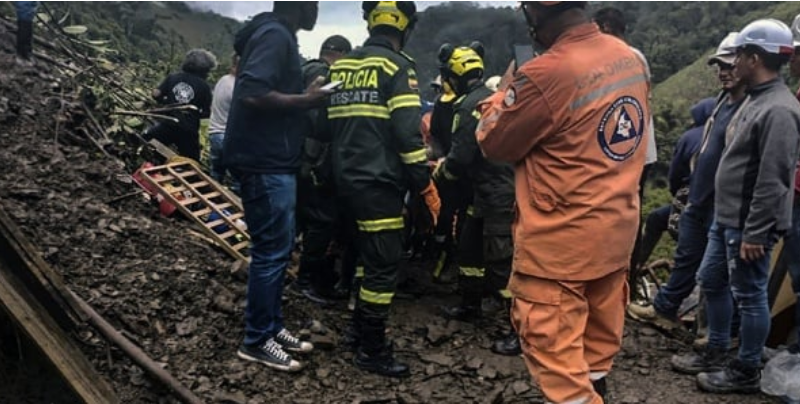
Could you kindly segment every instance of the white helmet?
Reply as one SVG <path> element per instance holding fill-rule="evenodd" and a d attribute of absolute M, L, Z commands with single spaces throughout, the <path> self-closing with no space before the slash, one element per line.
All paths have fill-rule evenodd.
<path fill-rule="evenodd" d="M 773 54 L 791 56 L 794 52 L 794 43 L 792 31 L 785 23 L 775 19 L 761 19 L 748 24 L 739 34 L 736 38 L 733 45 L 737 49 L 749 45 L 757 46 L 769 53 Z"/>
<path fill-rule="evenodd" d="M 794 47 L 800 47 L 800 14 L 798 14 L 795 18 L 792 24 L 791 29 L 793 36 Z"/>
<path fill-rule="evenodd" d="M 709 57 L 708 64 L 712 65 L 720 62 L 729 65 L 733 65 L 735 58 L 735 41 L 739 33 L 737 32 L 731 32 L 724 38 L 717 48 L 716 53 Z"/>

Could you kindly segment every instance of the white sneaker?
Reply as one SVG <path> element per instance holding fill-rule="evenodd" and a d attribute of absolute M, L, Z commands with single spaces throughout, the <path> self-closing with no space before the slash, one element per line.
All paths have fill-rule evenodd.
<path fill-rule="evenodd" d="M 276 335 L 275 339 L 278 344 L 285 350 L 290 352 L 299 353 L 309 353 L 313 351 L 314 347 L 312 343 L 306 341 L 302 341 L 291 334 L 288 330 L 284 328 Z"/>

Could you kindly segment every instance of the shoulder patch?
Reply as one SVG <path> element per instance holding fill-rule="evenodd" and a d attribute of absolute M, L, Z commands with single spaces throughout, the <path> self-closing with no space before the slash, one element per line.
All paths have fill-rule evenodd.
<path fill-rule="evenodd" d="M 635 153 L 642 141 L 645 121 L 644 112 L 639 100 L 633 97 L 625 96 L 619 98 L 609 106 L 598 125 L 597 138 L 601 149 L 608 158 L 619 162 L 627 160 Z"/>

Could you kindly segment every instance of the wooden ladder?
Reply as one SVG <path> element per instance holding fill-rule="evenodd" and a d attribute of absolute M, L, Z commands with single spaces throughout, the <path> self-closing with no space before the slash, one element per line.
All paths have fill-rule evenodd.
<path fill-rule="evenodd" d="M 216 242 L 233 257 L 240 260 L 247 260 L 250 237 L 243 225 L 244 211 L 239 199 L 229 191 L 201 170 L 192 161 L 177 161 L 141 170 L 143 178 L 157 188 L 159 194 L 174 205 L 185 215 L 199 224 L 204 233 Z"/>

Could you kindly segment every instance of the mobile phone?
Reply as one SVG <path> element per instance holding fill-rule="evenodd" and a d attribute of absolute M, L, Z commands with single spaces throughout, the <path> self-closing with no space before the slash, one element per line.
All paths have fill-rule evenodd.
<path fill-rule="evenodd" d="M 343 81 L 333 81 L 321 87 L 322 90 L 329 91 L 333 91 L 338 89 L 343 85 Z"/>

